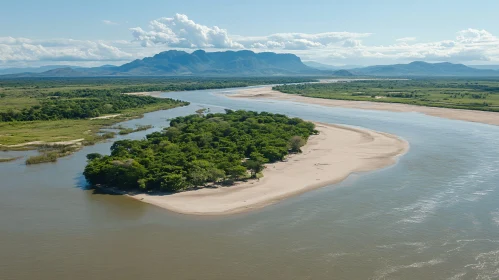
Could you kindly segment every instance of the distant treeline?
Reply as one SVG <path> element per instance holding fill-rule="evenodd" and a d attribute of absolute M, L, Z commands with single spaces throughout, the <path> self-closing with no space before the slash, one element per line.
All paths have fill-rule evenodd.
<path fill-rule="evenodd" d="M 26 90 L 37 89 L 50 89 L 54 88 L 59 89 L 75 87 L 83 88 L 100 87 L 105 86 L 111 88 L 119 88 L 123 92 L 158 91 L 178 91 L 237 87 L 241 87 L 268 84 L 282 84 L 308 82 L 316 81 L 316 79 L 305 77 L 260 77 L 244 78 L 240 77 L 226 78 L 190 77 L 142 77 L 138 78 L 130 77 L 123 78 L 119 77 L 111 77 L 107 78 L 30 78 L 0 79 L 0 87 L 7 88 L 17 88 Z"/>
<path fill-rule="evenodd" d="M 186 104 L 185 102 L 163 98 L 156 98 L 148 96 L 142 96 L 126 95 L 115 92 L 118 90 L 77 90 L 66 93 L 56 92 L 50 97 L 40 100 L 40 104 L 19 110 L 14 109 L 10 109 L 5 112 L 0 112 L 0 122 L 24 121 L 47 120 L 76 119 L 82 119 L 96 117 L 106 114 L 115 113 L 119 113 L 126 109 L 139 108 L 153 104 L 165 104 L 177 105 Z"/>
<path fill-rule="evenodd" d="M 313 123 L 277 114 L 227 110 L 226 114 L 193 115 L 172 119 L 170 127 L 161 132 L 152 133 L 143 140 L 124 140 L 115 142 L 111 148 L 111 155 L 88 154 L 89 162 L 84 171 L 85 178 L 92 185 L 100 185 L 112 187 L 127 191 L 160 191 L 173 192 L 203 185 L 245 179 L 250 176 L 254 177 L 263 170 L 263 163 L 281 161 L 289 152 L 298 152 L 309 136 L 317 132 Z"/>

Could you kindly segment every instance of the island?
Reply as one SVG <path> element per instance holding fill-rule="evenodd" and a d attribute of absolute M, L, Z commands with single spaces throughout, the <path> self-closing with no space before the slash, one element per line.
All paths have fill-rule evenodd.
<path fill-rule="evenodd" d="M 83 174 L 91 186 L 121 194 L 180 213 L 204 215 L 233 214 L 259 208 L 298 194 L 343 180 L 351 173 L 378 169 L 394 164 L 397 158 L 408 150 L 408 143 L 398 137 L 384 133 L 368 130 L 328 124 L 314 123 L 283 115 L 264 112 L 238 111 L 227 110 L 225 114 L 199 114 L 175 118 L 164 131 L 150 134 L 143 140 L 124 140 L 113 143 L 110 155 L 87 154 L 88 162 Z"/>

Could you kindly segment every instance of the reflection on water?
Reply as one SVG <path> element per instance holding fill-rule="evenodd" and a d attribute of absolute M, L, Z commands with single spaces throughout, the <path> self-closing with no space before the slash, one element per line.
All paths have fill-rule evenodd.
<path fill-rule="evenodd" d="M 159 130 L 168 125 L 169 118 L 193 113 L 201 107 L 209 107 L 212 112 L 222 112 L 225 108 L 272 111 L 317 121 L 366 127 L 399 135 L 410 142 L 412 148 L 396 165 L 380 171 L 353 175 L 339 184 L 309 192 L 255 212 L 223 217 L 201 217 L 176 214 L 125 197 L 107 194 L 98 194 L 86 189 L 81 173 L 86 163 L 85 154 L 92 152 L 108 153 L 112 142 L 89 147 L 54 164 L 25 166 L 18 162 L 0 163 L 0 279 L 495 279 L 499 278 L 499 183 L 499 127 L 441 119 L 419 114 L 332 108 L 288 102 L 229 99 L 222 94 L 230 89 L 171 93 L 163 95 L 193 102 L 187 107 L 147 114 L 143 119 L 129 121 L 124 125 L 153 124 L 153 129 L 117 138 L 141 139 L 148 133 Z"/>

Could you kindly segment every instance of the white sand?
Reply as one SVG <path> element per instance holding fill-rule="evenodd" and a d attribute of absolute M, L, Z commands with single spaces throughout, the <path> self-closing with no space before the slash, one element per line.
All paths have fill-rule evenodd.
<path fill-rule="evenodd" d="M 108 115 L 102 116 L 91 118 L 89 119 L 92 120 L 107 119 L 114 118 L 122 115 L 120 114 L 114 114 L 112 115 Z"/>
<path fill-rule="evenodd" d="M 157 97 L 159 96 L 164 92 L 160 91 L 153 91 L 151 92 L 139 92 L 125 93 L 123 94 L 129 95 L 146 96 L 150 96 Z"/>
<path fill-rule="evenodd" d="M 19 144 L 10 145 L 6 145 L 0 144 L 0 146 L 10 148 L 22 147 L 29 146 L 34 146 L 49 145 L 54 146 L 63 145 L 67 146 L 72 145 L 81 145 L 81 142 L 85 140 L 86 139 L 82 138 L 80 139 L 71 140 L 65 141 L 53 142 L 35 141 Z"/>
<path fill-rule="evenodd" d="M 452 119 L 490 124 L 495 125 L 499 125 L 499 113 L 495 112 L 443 108 L 419 106 L 414 105 L 391 103 L 384 103 L 364 101 L 351 101 L 327 99 L 303 97 L 299 95 L 287 94 L 276 91 L 273 91 L 271 87 L 264 87 L 260 88 L 253 88 L 240 90 L 236 94 L 230 95 L 230 97 L 239 98 L 261 98 L 299 102 L 334 107 L 339 107 L 374 110 L 381 110 L 399 112 L 417 112 L 433 116 Z"/>
<path fill-rule="evenodd" d="M 130 197 L 179 213 L 203 215 L 218 215 L 238 213 L 256 209 L 311 190 L 341 181 L 351 173 L 374 170 L 394 164 L 398 156 L 405 153 L 409 146 L 407 142 L 395 136 L 370 130 L 356 129 L 334 125 L 316 124 L 320 134 L 312 136 L 303 149 L 303 153 L 290 156 L 287 161 L 267 165 L 263 173 L 264 177 L 258 181 L 254 180 L 229 187 L 214 188 L 207 188 L 168 195 L 158 196 L 142 194 Z"/>

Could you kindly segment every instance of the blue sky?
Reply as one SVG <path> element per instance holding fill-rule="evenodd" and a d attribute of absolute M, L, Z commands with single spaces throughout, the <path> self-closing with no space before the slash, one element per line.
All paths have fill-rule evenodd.
<path fill-rule="evenodd" d="M 189 0 L 178 1 L 163 0 L 119 1 L 71 0 L 17 0 L 2 2 L 0 21 L 0 67 L 57 64 L 88 65 L 117 64 L 170 49 L 182 49 L 189 51 L 200 48 L 209 50 L 246 49 L 295 53 L 303 59 L 338 65 L 351 64 L 361 65 L 403 63 L 415 60 L 459 62 L 469 64 L 499 64 L 499 7 L 499 1 L 487 0 L 441 0 L 397 1 L 387 0 L 313 1 L 277 0 L 229 1 Z"/>

